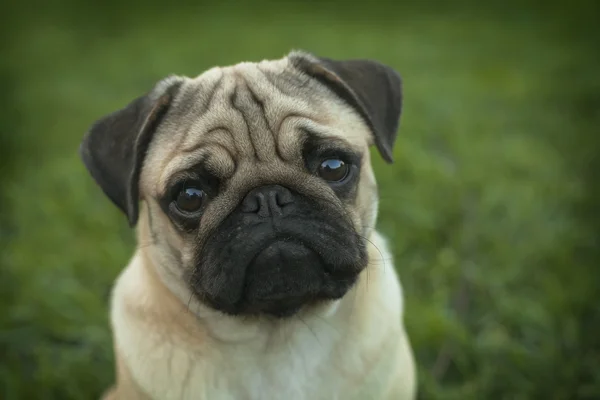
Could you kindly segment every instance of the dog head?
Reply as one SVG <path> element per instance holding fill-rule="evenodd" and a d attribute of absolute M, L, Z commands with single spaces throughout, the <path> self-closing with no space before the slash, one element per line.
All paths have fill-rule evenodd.
<path fill-rule="evenodd" d="M 178 281 L 207 306 L 231 315 L 258 315 L 291 316 L 304 306 L 345 296 L 367 264 L 366 243 L 377 217 L 377 190 L 368 147 L 374 143 L 385 160 L 391 163 L 401 110 L 401 79 L 393 69 L 372 60 L 334 60 L 296 51 L 281 59 L 211 69 L 195 78 L 172 76 L 160 81 L 150 92 L 97 122 L 87 131 L 79 151 L 89 172 L 108 197 L 126 214 L 132 227 L 143 220 L 148 228 L 139 240 L 152 245 L 144 248 L 164 275 Z"/>

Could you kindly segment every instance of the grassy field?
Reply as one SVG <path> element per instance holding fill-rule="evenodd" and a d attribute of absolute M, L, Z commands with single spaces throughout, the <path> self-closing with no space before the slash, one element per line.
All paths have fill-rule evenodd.
<path fill-rule="evenodd" d="M 600 198 L 593 172 L 600 172 L 598 131 L 600 102 L 597 52 L 589 26 L 591 9 L 569 14 L 550 9 L 544 14 L 502 8 L 478 11 L 455 8 L 360 7 L 356 4 L 256 3 L 253 7 L 230 3 L 217 7 L 177 8 L 162 11 L 148 4 L 124 7 L 24 9 L 3 27 L 11 42 L 2 59 L 3 96 L 0 144 L 2 196 L 0 271 L 0 399 L 93 399 L 113 380 L 113 358 L 107 315 L 107 301 L 112 282 L 135 246 L 125 219 L 92 182 L 75 152 L 83 133 L 95 119 L 123 105 L 169 73 L 195 75 L 214 65 L 280 57 L 295 47 L 333 58 L 373 57 L 394 67 L 404 76 L 405 107 L 393 166 L 386 165 L 375 156 L 382 201 L 378 227 L 391 238 L 407 298 L 406 324 L 418 358 L 420 391 L 422 399 L 600 399 L 600 309 L 593 296 L 598 292 Z"/>

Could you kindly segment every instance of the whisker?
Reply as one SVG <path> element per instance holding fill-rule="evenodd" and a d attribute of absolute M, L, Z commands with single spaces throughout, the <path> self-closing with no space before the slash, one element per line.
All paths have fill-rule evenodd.
<path fill-rule="evenodd" d="M 315 317 L 324 323 L 330 328 L 334 330 L 337 334 L 341 336 L 341 334 L 339 330 L 326 319 L 317 313 L 311 313 L 311 317 Z"/>
<path fill-rule="evenodd" d="M 157 244 L 155 241 L 151 241 L 153 242 L 139 244 L 136 246 L 136 250 L 140 250 L 146 248 L 151 247 Z"/>
<path fill-rule="evenodd" d="M 190 293 L 190 294 L 186 307 L 187 312 L 192 313 L 191 308 L 190 310 L 190 305 L 193 298 L 193 293 Z"/>
<path fill-rule="evenodd" d="M 386 266 L 386 261 L 390 261 L 393 259 L 391 258 L 386 258 L 383 253 L 374 242 L 369 239 L 361 235 L 358 236 L 369 242 L 378 252 L 380 256 L 380 260 L 383 261 L 383 268 L 385 269 L 387 265 Z"/>
<path fill-rule="evenodd" d="M 322 345 L 322 344 L 316 333 L 304 319 L 299 315 L 297 315 L 297 317 L 307 328 L 312 334 L 320 345 Z"/>

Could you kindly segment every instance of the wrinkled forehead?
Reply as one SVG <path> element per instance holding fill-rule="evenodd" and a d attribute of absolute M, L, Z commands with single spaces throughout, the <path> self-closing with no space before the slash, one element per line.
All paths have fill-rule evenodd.
<path fill-rule="evenodd" d="M 243 63 L 228 67 L 213 68 L 193 79 L 186 78 L 180 88 L 164 121 L 157 131 L 148 152 L 142 174 L 142 186 L 153 191 L 163 191 L 171 176 L 201 164 L 213 174 L 223 179 L 229 179 L 239 170 L 268 169 L 264 166 L 301 167 L 303 162 L 302 152 L 307 144 L 316 143 L 321 146 L 345 149 L 352 152 L 365 152 L 370 142 L 370 133 L 363 121 L 354 111 L 318 82 L 297 70 L 286 59 L 256 63 Z"/>

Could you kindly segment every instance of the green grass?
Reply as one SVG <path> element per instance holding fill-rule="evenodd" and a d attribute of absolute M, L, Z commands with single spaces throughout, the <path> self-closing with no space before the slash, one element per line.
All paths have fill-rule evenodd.
<path fill-rule="evenodd" d="M 379 229 L 390 237 L 407 298 L 406 324 L 418 359 L 421 398 L 433 399 L 556 399 L 600 397 L 600 351 L 594 330 L 600 322 L 598 306 L 592 303 L 598 283 L 594 204 L 591 180 L 581 172 L 597 160 L 589 133 L 597 129 L 600 83 L 591 50 L 575 36 L 566 36 L 556 21 L 522 11 L 511 18 L 500 12 L 422 12 L 407 8 L 364 9 L 351 2 L 342 9 L 331 6 L 281 4 L 267 7 L 263 1 L 253 7 L 229 6 L 159 12 L 155 8 L 83 9 L 22 14 L 4 63 L 13 92 L 3 112 L 4 137 L 2 245 L 0 279 L 0 399 L 86 399 L 96 397 L 114 379 L 107 301 L 111 284 L 135 246 L 125 218 L 97 189 L 76 154 L 84 130 L 97 118 L 120 107 L 170 73 L 195 75 L 214 65 L 281 57 L 294 47 L 331 57 L 372 57 L 393 66 L 404 76 L 405 106 L 393 166 L 386 165 L 374 155 L 381 194 Z"/>

